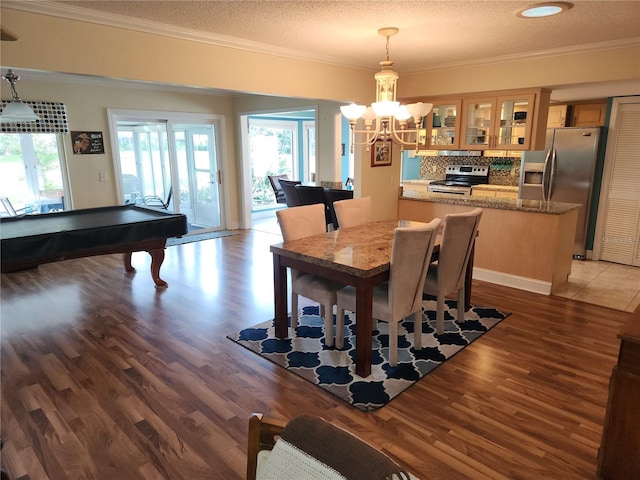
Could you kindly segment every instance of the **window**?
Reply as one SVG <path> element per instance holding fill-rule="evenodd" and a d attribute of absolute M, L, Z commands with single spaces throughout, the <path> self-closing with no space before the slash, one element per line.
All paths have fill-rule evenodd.
<path fill-rule="evenodd" d="M 70 206 L 65 204 L 65 195 L 64 156 L 61 151 L 62 139 L 61 134 L 49 133 L 35 133 L 31 134 L 3 133 L 0 137 L 0 196 L 8 198 L 18 214 L 23 213 L 46 213 L 67 208 Z"/>

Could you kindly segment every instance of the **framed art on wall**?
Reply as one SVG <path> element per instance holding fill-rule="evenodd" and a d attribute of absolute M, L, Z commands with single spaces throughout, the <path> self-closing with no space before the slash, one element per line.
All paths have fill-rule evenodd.
<path fill-rule="evenodd" d="M 392 142 L 390 138 L 385 140 L 379 140 L 375 141 L 371 149 L 371 167 L 386 166 L 390 166 L 392 163 Z"/>

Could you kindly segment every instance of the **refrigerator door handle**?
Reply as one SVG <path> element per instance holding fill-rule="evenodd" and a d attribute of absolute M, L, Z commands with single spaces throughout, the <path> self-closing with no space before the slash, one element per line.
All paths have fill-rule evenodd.
<path fill-rule="evenodd" d="M 543 201 L 548 201 L 549 196 L 547 190 L 547 178 L 550 161 L 552 153 L 552 149 L 549 149 L 546 156 L 543 169 L 542 184 L 542 191 Z"/>
<path fill-rule="evenodd" d="M 556 169 L 556 151 L 554 147 L 551 159 L 551 165 L 550 169 L 551 169 L 549 184 L 548 192 L 548 196 L 545 201 L 549 202 L 550 201 L 553 194 L 554 185 Z"/>

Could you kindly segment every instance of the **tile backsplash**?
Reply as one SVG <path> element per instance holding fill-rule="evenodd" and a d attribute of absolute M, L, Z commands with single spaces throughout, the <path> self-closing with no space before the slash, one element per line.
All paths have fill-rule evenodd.
<path fill-rule="evenodd" d="M 521 162 L 520 158 L 501 157 L 453 156 L 431 156 L 420 158 L 420 178 L 427 180 L 440 180 L 445 178 L 445 171 L 447 166 L 452 165 L 490 165 L 489 180 L 489 184 L 518 186 L 519 180 Z"/>

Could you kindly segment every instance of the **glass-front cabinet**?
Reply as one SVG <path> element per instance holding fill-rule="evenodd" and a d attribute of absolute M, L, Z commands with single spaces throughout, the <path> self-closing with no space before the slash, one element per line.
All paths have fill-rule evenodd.
<path fill-rule="evenodd" d="M 432 111 L 425 119 L 424 141 L 422 148 L 429 150 L 449 150 L 458 149 L 460 144 L 459 133 L 459 114 L 461 111 L 461 100 L 451 100 L 447 101 L 434 101 Z"/>
<path fill-rule="evenodd" d="M 465 94 L 459 96 L 430 98 L 426 97 L 413 97 L 402 101 L 406 103 L 418 101 L 433 103 L 432 111 L 425 118 L 419 133 L 419 149 L 428 151 L 447 150 L 493 150 L 510 151 L 543 150 L 545 142 L 550 95 L 551 91 L 544 88 L 510 90 Z"/>
<path fill-rule="evenodd" d="M 508 96 L 473 98 L 463 99 L 462 106 L 463 115 L 462 122 L 462 136 L 460 148 L 472 150 L 487 149 L 529 150 L 531 143 L 531 138 L 534 116 L 535 94 L 524 94 L 516 97 Z"/>

